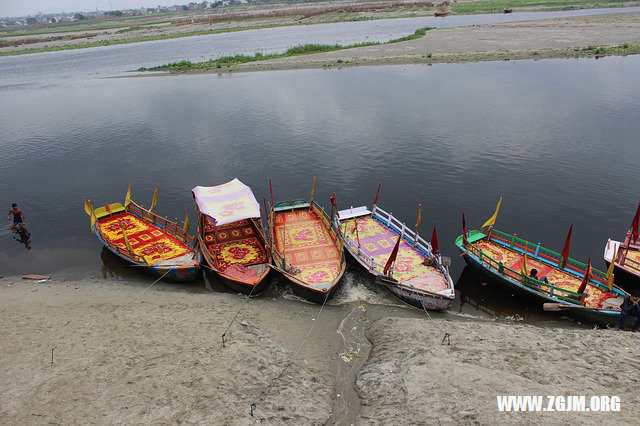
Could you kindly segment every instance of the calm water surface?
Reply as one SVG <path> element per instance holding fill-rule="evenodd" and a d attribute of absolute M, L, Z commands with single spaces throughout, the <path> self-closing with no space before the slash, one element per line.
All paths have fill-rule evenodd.
<path fill-rule="evenodd" d="M 398 66 L 268 72 L 226 75 L 201 75 L 120 79 L 76 79 L 45 87 L 24 86 L 1 90 L 0 121 L 2 152 L 0 159 L 0 203 L 6 211 L 15 200 L 25 212 L 32 235 L 32 251 L 13 240 L 6 225 L 1 229 L 0 270 L 2 274 L 44 273 L 66 278 L 129 274 L 148 280 L 102 249 L 92 233 L 81 203 L 86 196 L 96 205 L 123 200 L 128 182 L 133 181 L 132 199 L 148 206 L 156 182 L 160 187 L 158 211 L 171 217 L 182 217 L 186 205 L 195 217 L 190 189 L 196 185 L 215 185 L 237 177 L 252 187 L 259 199 L 268 196 L 268 178 L 272 177 L 276 199 L 308 195 L 312 176 L 318 176 L 316 199 L 328 206 L 329 195 L 335 191 L 340 208 L 372 203 L 377 183 L 382 183 L 381 206 L 413 225 L 418 202 L 425 204 L 421 232 L 426 235 L 437 222 L 441 246 L 453 259 L 452 274 L 465 288 L 464 262 L 454 250 L 453 239 L 460 234 L 462 211 L 471 227 L 477 227 L 490 216 L 500 195 L 505 196 L 497 227 L 559 251 L 570 224 L 574 225 L 572 256 L 583 261 L 589 257 L 602 269 L 602 251 L 608 237 L 620 237 L 626 230 L 638 201 L 637 161 L 640 156 L 640 80 L 640 56 L 597 59 L 558 60 Z M 347 276 L 347 285 L 361 289 L 368 278 L 354 264 Z M 470 306 L 485 299 L 476 284 L 463 302 Z"/>

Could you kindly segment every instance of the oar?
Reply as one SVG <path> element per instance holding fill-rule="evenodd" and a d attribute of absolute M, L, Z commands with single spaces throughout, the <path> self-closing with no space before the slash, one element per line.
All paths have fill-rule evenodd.
<path fill-rule="evenodd" d="M 581 305 L 571 305 L 559 303 L 544 303 L 543 306 L 543 310 L 545 311 L 554 312 L 558 312 L 573 309 L 580 309 L 585 307 Z"/>

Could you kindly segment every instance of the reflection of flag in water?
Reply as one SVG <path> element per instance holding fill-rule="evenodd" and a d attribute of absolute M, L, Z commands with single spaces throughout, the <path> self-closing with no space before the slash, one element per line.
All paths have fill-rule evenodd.
<path fill-rule="evenodd" d="M 501 196 L 497 204 L 494 214 L 481 226 L 480 230 L 481 230 L 486 227 L 493 227 L 496 221 L 501 204 L 502 200 Z"/>
<path fill-rule="evenodd" d="M 434 255 L 439 253 L 439 245 L 436 228 L 436 224 L 434 223 L 431 240 L 432 252 Z"/>
<path fill-rule="evenodd" d="M 572 234 L 572 225 L 571 225 L 567 235 L 567 237 L 561 253 L 562 258 L 563 258 L 561 266 L 561 268 L 564 268 L 566 264 L 569 257 L 570 246 Z"/>
<path fill-rule="evenodd" d="M 528 243 L 525 243 L 524 254 L 524 255 L 521 268 L 521 274 L 526 277 L 529 275 L 527 268 L 527 259 L 528 247 Z"/>
<path fill-rule="evenodd" d="M 402 235 L 398 235 L 398 238 L 393 250 L 384 268 L 383 273 L 386 275 L 393 262 L 394 262 L 397 256 L 401 239 L 402 239 Z"/>
<path fill-rule="evenodd" d="M 611 291 L 613 286 L 614 280 L 614 269 L 618 251 L 617 247 L 614 243 L 614 252 L 606 275 L 607 279 L 607 284 L 609 291 Z"/>
<path fill-rule="evenodd" d="M 577 292 L 580 293 L 584 293 L 589 282 L 591 277 L 591 264 L 590 259 L 589 257 L 583 280 Z"/>
<path fill-rule="evenodd" d="M 466 233 L 466 225 L 465 216 L 463 212 L 462 216 L 462 220 L 463 236 L 463 246 L 466 246 L 468 243 Z"/>
<path fill-rule="evenodd" d="M 125 198 L 125 202 L 124 205 L 125 209 L 130 204 L 131 198 L 131 183 L 130 181 L 128 188 Z"/>

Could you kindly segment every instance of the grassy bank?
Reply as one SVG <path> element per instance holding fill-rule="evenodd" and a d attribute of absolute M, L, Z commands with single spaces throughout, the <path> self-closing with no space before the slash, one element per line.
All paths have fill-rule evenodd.
<path fill-rule="evenodd" d="M 480 0 L 478 1 L 462 2 L 454 3 L 452 7 L 452 13 L 457 14 L 473 14 L 496 13 L 501 13 L 506 9 L 529 8 L 539 8 L 545 10 L 554 9 L 567 10 L 583 8 L 603 8 L 621 6 L 626 3 L 635 3 L 628 0 Z"/>
<path fill-rule="evenodd" d="M 218 69 L 244 63 L 295 56 L 305 55 L 335 51 L 360 47 L 394 43 L 416 39 L 424 36 L 431 27 L 425 27 L 417 30 L 412 34 L 401 38 L 391 40 L 385 43 L 373 42 L 362 43 L 343 46 L 337 44 L 333 45 L 309 44 L 298 46 L 288 49 L 285 52 L 277 54 L 268 54 L 256 53 L 253 55 L 244 55 L 226 56 L 202 62 L 181 61 L 150 68 L 140 68 L 139 71 L 163 71 L 182 72 L 192 70 L 205 70 Z"/>

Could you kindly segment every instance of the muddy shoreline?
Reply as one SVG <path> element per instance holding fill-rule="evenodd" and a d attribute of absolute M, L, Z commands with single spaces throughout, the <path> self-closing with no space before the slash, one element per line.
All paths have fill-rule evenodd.
<path fill-rule="evenodd" d="M 99 280 L 36 283 L 7 278 L 0 281 L 0 328 L 3 338 L 0 389 L 3 395 L 0 413 L 7 423 L 180 423 L 253 424 L 258 423 L 349 424 L 411 422 L 463 423 L 517 421 L 533 423 L 578 421 L 594 424 L 603 420 L 632 423 L 640 412 L 635 387 L 638 377 L 635 365 L 640 354 L 638 334 L 582 328 L 548 328 L 460 316 L 451 312 L 429 316 L 417 310 L 396 306 L 377 305 L 357 300 L 326 306 L 311 336 L 289 369 L 257 405 L 252 418 L 249 409 L 291 359 L 318 313 L 318 307 L 296 300 L 257 298 L 247 299 L 230 293 L 189 292 L 181 289 L 151 288 L 125 281 Z M 496 406 L 496 394 L 619 395 L 623 410 L 613 413 L 498 413 Z M 226 348 L 222 347 L 220 336 L 235 313 L 244 308 L 226 336 Z M 451 345 L 442 344 L 442 329 L 451 334 Z"/>

